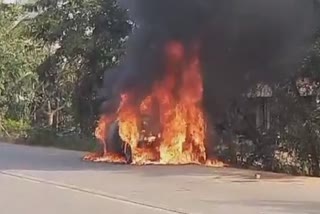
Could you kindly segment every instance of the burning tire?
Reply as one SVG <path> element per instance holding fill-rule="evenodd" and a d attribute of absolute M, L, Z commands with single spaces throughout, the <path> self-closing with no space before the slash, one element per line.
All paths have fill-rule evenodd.
<path fill-rule="evenodd" d="M 125 143 L 122 145 L 124 145 L 124 149 L 123 150 L 125 157 L 126 160 L 128 164 L 131 164 L 132 162 L 132 153 L 131 146 L 129 144 Z"/>
<path fill-rule="evenodd" d="M 110 126 L 109 130 L 107 130 L 108 132 L 108 137 L 106 141 L 107 143 L 107 147 L 109 152 L 120 154 L 124 156 L 126 160 L 126 161 L 129 165 L 132 161 L 132 153 L 130 145 L 126 143 L 123 141 L 122 140 L 119 134 L 119 126 L 118 121 L 114 121 Z"/>

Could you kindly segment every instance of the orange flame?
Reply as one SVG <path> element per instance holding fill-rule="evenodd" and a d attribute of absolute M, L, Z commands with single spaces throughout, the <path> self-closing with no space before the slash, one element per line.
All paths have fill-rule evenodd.
<path fill-rule="evenodd" d="M 139 105 L 133 103 L 136 98 L 132 92 L 128 92 L 121 95 L 121 102 L 117 114 L 117 119 L 119 123 L 119 134 L 123 142 L 130 146 L 132 153 L 132 164 L 204 164 L 211 166 L 223 166 L 223 164 L 214 160 L 207 160 L 205 143 L 206 123 L 204 116 L 202 105 L 203 86 L 201 72 L 201 68 L 196 45 L 191 56 L 186 56 L 185 50 L 182 44 L 178 42 L 172 42 L 167 45 L 165 49 L 167 57 L 167 61 L 165 77 L 160 81 L 156 82 L 150 94 L 143 99 Z M 100 119 L 96 132 L 96 138 L 105 143 L 106 135 L 106 130 L 111 121 L 108 117 L 104 116 Z M 116 155 L 107 153 L 108 158 L 104 158 L 109 162 L 124 161 Z M 160 129 L 153 129 L 155 119 L 149 119 L 154 117 L 159 125 Z"/>

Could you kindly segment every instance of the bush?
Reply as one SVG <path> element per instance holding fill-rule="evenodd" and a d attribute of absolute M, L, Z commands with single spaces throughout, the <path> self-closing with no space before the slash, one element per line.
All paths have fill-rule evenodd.
<path fill-rule="evenodd" d="M 30 130 L 28 134 L 27 140 L 27 144 L 32 145 L 48 146 L 72 150 L 87 151 L 92 151 L 96 149 L 96 144 L 93 137 L 84 136 L 80 134 L 75 132 L 64 135 L 51 129 L 45 128 L 35 128 L 31 130 Z"/>
<path fill-rule="evenodd" d="M 34 128 L 29 130 L 27 138 L 27 143 L 31 145 L 38 145 L 47 146 L 51 146 L 55 144 L 57 140 L 57 136 L 55 132 L 50 129 L 42 128 Z"/>
<path fill-rule="evenodd" d="M 0 122 L 1 126 L 0 133 L 1 137 L 12 139 L 16 139 L 25 138 L 27 135 L 27 133 L 30 128 L 31 127 L 29 123 L 22 120 L 5 119 L 1 121 Z"/>

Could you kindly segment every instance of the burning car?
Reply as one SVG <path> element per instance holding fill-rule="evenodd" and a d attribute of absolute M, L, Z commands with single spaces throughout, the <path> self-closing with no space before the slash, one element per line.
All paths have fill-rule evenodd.
<path fill-rule="evenodd" d="M 145 96 L 137 105 L 137 97 L 133 90 L 121 94 L 121 101 L 116 113 L 112 114 L 104 114 L 100 119 L 95 133 L 97 138 L 104 145 L 104 154 L 100 157 L 96 158 L 96 160 L 111 162 L 131 163 L 140 165 L 145 164 L 205 164 L 207 160 L 205 143 L 206 123 L 202 106 L 202 93 L 203 91 L 202 80 L 196 45 L 192 56 L 186 56 L 184 48 L 182 44 L 178 42 L 170 42 L 166 48 L 168 59 L 165 77 L 160 81 L 155 83 L 150 93 Z"/>

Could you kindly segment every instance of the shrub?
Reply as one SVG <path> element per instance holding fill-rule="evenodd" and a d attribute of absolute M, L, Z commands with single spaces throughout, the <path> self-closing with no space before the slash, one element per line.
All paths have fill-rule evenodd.
<path fill-rule="evenodd" d="M 27 135 L 27 133 L 30 128 L 30 124 L 27 122 L 22 120 L 4 119 L 0 121 L 0 123 L 1 127 L 0 132 L 1 137 L 12 139 L 14 139 L 25 138 Z"/>
<path fill-rule="evenodd" d="M 30 130 L 28 134 L 27 140 L 27 144 L 31 145 L 50 146 L 60 148 L 73 150 L 88 151 L 93 151 L 96 147 L 96 143 L 94 143 L 94 138 L 92 137 L 84 136 L 76 132 L 74 132 L 66 134 L 62 134 L 52 129 L 46 128 L 35 128 L 31 130 Z"/>

